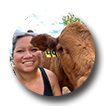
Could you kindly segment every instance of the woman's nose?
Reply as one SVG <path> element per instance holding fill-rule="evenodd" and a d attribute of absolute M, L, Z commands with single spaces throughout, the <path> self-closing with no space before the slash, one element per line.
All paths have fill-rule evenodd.
<path fill-rule="evenodd" d="M 34 56 L 28 51 L 26 52 L 25 53 L 23 57 L 24 58 L 30 58 Z"/>

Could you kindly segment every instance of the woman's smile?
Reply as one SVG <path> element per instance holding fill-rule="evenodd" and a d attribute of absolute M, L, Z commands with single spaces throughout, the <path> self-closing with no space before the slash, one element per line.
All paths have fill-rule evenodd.
<path fill-rule="evenodd" d="M 33 65 L 35 61 L 27 61 L 22 63 L 26 66 L 32 66 Z"/>

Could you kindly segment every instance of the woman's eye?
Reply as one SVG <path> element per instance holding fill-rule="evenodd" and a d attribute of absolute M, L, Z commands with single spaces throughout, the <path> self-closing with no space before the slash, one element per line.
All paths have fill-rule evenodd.
<path fill-rule="evenodd" d="M 19 51 L 16 51 L 20 53 L 25 51 L 21 50 L 18 50 Z"/>
<path fill-rule="evenodd" d="M 38 49 L 32 49 L 32 51 L 38 51 Z"/>

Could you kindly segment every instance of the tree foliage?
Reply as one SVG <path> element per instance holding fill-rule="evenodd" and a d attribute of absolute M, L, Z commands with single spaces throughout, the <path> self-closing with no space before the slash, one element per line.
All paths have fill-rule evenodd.
<path fill-rule="evenodd" d="M 13 59 L 10 55 L 10 60 L 12 67 L 14 64 Z"/>
<path fill-rule="evenodd" d="M 76 17 L 72 14 L 68 13 L 68 15 L 67 16 L 63 16 L 62 21 L 63 19 L 64 26 L 68 25 L 70 23 L 74 22 L 78 22 L 82 24 L 84 24 L 80 19 Z"/>
<path fill-rule="evenodd" d="M 13 61 L 13 59 L 10 55 L 10 61 Z"/>

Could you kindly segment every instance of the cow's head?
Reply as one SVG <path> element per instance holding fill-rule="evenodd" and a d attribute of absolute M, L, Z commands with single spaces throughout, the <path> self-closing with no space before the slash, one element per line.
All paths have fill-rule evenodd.
<path fill-rule="evenodd" d="M 61 33 L 57 38 L 54 38 L 47 34 L 40 34 L 32 38 L 31 43 L 32 44 L 35 46 L 37 46 L 40 50 L 44 51 L 48 49 L 47 48 L 53 49 L 57 51 L 58 55 L 59 56 L 61 60 L 62 66 L 65 72 L 70 80 L 74 84 L 75 80 L 74 82 L 75 78 L 73 77 L 76 77 L 82 74 L 84 74 L 83 71 L 87 68 L 88 68 L 87 64 L 88 64 L 89 59 L 92 59 L 92 55 L 95 55 L 95 49 L 93 40 L 91 35 L 87 27 L 83 24 L 78 23 L 77 21 L 66 26 Z M 95 58 L 94 56 L 93 58 Z M 79 71 L 80 69 L 80 73 Z"/>

